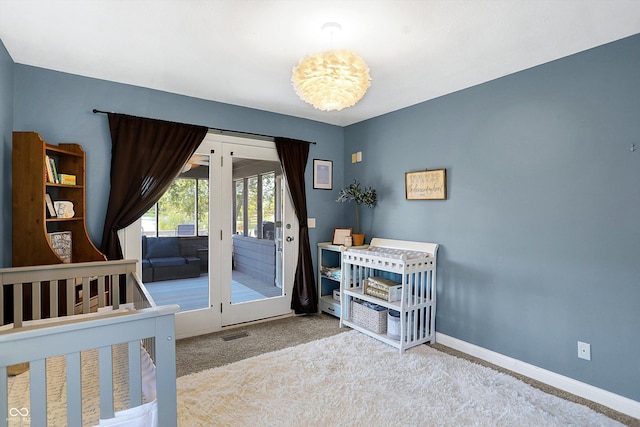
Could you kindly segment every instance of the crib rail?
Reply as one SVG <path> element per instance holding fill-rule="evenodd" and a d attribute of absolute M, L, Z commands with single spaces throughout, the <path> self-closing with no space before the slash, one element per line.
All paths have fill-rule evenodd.
<path fill-rule="evenodd" d="M 0 427 L 7 425 L 12 418 L 23 416 L 27 408 L 16 408 L 10 413 L 8 406 L 8 366 L 29 363 L 29 397 L 28 424 L 47 426 L 47 359 L 64 356 L 67 387 L 66 399 L 67 419 L 60 423 L 71 426 L 81 426 L 87 422 L 83 418 L 83 397 L 81 352 L 89 350 L 96 351 L 99 380 L 99 415 L 102 420 L 114 417 L 114 356 L 126 351 L 128 375 L 128 408 L 142 405 L 144 395 L 147 400 L 154 400 L 142 392 L 150 387 L 143 377 L 155 379 L 154 395 L 157 402 L 159 425 L 175 426 L 177 417 L 176 412 L 174 317 L 179 309 L 177 305 L 158 307 L 136 274 L 136 260 L 107 261 L 0 269 L 0 395 Z M 149 373 L 149 369 L 155 370 L 155 375 Z"/>
<path fill-rule="evenodd" d="M 7 406 L 8 366 L 26 362 L 30 363 L 30 425 L 47 426 L 46 373 L 46 359 L 66 354 L 67 390 L 67 426 L 82 425 L 82 395 L 80 391 L 80 352 L 98 348 L 99 356 L 100 396 L 100 418 L 105 419 L 114 417 L 113 386 L 111 363 L 113 345 L 127 343 L 129 363 L 129 407 L 141 405 L 141 381 L 140 340 L 154 340 L 156 375 L 156 392 L 160 425 L 175 425 L 176 411 L 174 316 L 179 309 L 178 305 L 172 305 L 132 311 L 122 311 L 68 317 L 55 320 L 47 320 L 33 323 L 20 329 L 11 329 L 0 332 L 0 426 L 5 426 L 12 417 Z"/>
<path fill-rule="evenodd" d="M 132 277 L 133 299 L 134 308 L 138 310 L 156 307 L 155 302 L 150 294 L 135 272 L 131 272 Z M 155 363 L 156 359 L 156 341 L 152 338 L 144 338 L 142 341 L 142 345 L 150 356 L 151 360 Z"/>
<path fill-rule="evenodd" d="M 12 323 L 15 328 L 21 327 L 24 321 L 34 320 L 94 312 L 101 308 L 111 306 L 116 310 L 124 303 L 133 303 L 137 309 L 154 306 L 153 301 L 136 276 L 136 260 L 118 260 L 113 261 L 50 265 L 0 269 L 0 320 L 3 325 Z"/>

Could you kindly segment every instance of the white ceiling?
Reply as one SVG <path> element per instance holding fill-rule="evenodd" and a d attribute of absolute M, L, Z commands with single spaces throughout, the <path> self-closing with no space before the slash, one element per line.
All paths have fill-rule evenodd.
<path fill-rule="evenodd" d="M 14 62 L 29 65 L 305 118 L 342 126 L 351 124 L 484 82 L 631 35 L 640 33 L 640 0 L 83 0 L 0 0 L 0 36 Z M 292 67 L 306 54 L 331 48 L 349 48 L 360 54 L 370 66 L 372 87 L 356 106 L 337 112 L 323 112 L 315 109 L 298 98 L 290 83 Z M 320 27 L 331 20 L 340 23 L 344 31 L 331 39 Z"/>

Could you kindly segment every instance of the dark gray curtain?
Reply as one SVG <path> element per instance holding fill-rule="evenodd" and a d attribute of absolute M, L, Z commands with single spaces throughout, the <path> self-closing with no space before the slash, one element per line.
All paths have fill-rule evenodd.
<path fill-rule="evenodd" d="M 305 182 L 304 176 L 309 152 L 309 142 L 280 137 L 273 138 L 287 182 L 299 223 L 299 234 L 298 239 L 299 251 L 292 296 L 291 307 L 298 314 L 317 313 L 317 297 L 308 230 Z"/>
<path fill-rule="evenodd" d="M 101 246 L 101 250 L 109 260 L 122 259 L 123 255 L 117 235 L 117 231 L 130 225 L 138 219 L 156 203 L 179 174 L 182 168 L 206 135 L 208 128 L 204 127 L 112 113 L 108 113 L 108 118 L 112 141 L 111 178 L 111 186 Z"/>

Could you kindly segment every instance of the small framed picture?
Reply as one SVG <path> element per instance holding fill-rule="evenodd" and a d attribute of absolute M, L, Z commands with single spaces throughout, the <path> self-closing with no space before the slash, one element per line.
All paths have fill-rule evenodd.
<path fill-rule="evenodd" d="M 344 245 L 345 243 L 345 239 L 346 237 L 350 237 L 352 232 L 352 228 L 335 228 L 334 230 L 332 242 L 333 245 Z"/>
<path fill-rule="evenodd" d="M 314 159 L 313 162 L 313 189 L 319 189 L 332 190 L 332 161 L 328 160 Z"/>

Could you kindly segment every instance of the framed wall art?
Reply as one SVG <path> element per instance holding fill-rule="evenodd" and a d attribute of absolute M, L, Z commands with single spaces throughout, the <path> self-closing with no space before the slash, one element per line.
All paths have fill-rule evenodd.
<path fill-rule="evenodd" d="M 447 196 L 446 185 L 446 169 L 436 169 L 432 170 L 428 170 L 408 172 L 405 173 L 405 187 L 407 200 L 446 200 Z"/>
<path fill-rule="evenodd" d="M 328 160 L 314 159 L 313 162 L 313 189 L 319 189 L 332 190 L 332 161 Z"/>

